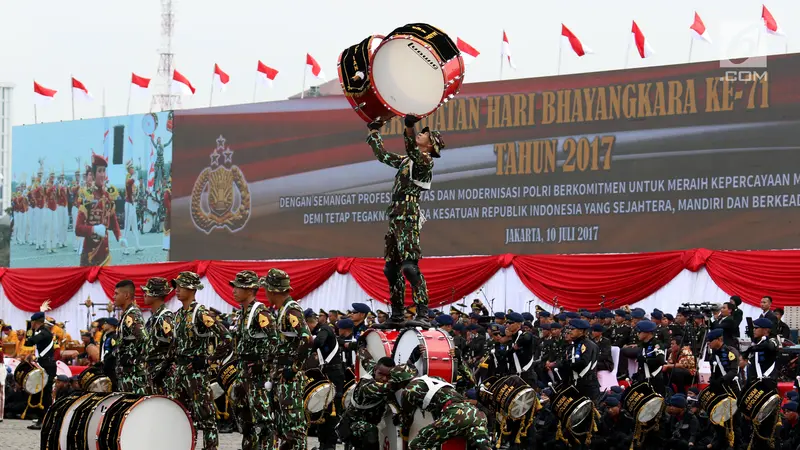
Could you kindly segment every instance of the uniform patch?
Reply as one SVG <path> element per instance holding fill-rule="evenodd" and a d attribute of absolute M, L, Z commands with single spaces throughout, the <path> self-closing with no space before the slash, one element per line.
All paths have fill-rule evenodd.
<path fill-rule="evenodd" d="M 735 354 L 733 352 L 729 352 L 728 354 L 728 358 L 730 361 L 734 361 L 736 358 Z"/>
<path fill-rule="evenodd" d="M 162 321 L 162 329 L 165 335 L 169 335 L 172 330 L 172 328 L 168 321 L 164 320 L 166 321 Z"/>
<path fill-rule="evenodd" d="M 127 327 L 131 327 L 132 326 L 134 321 L 132 316 L 131 315 L 127 315 L 125 320 L 125 324 Z"/>
<path fill-rule="evenodd" d="M 299 321 L 295 315 L 291 314 L 289 316 L 289 321 L 292 328 L 297 328 L 295 327 L 299 326 Z"/>
<path fill-rule="evenodd" d="M 258 319 L 259 327 L 264 328 L 268 326 L 270 322 L 268 316 L 267 316 L 263 314 L 259 314 Z"/>
<path fill-rule="evenodd" d="M 209 315 L 207 314 L 203 314 L 202 316 L 202 320 L 203 324 L 207 327 L 211 327 L 213 326 L 215 322 L 213 318 Z"/>

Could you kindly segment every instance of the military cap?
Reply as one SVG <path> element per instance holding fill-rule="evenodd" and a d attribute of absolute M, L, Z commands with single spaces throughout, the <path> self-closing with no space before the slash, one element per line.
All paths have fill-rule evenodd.
<path fill-rule="evenodd" d="M 641 311 L 641 312 L 646 314 L 646 311 L 644 309 L 637 307 L 638 308 L 633 308 L 632 311 Z"/>
<path fill-rule="evenodd" d="M 287 292 L 292 290 L 289 274 L 280 269 L 275 268 L 271 268 L 266 276 L 262 277 L 259 281 L 262 286 L 269 292 Z"/>
<path fill-rule="evenodd" d="M 539 317 L 544 317 L 546 318 L 551 316 L 551 313 L 547 311 L 542 311 L 538 313 Z"/>
<path fill-rule="evenodd" d="M 663 315 L 662 312 L 655 310 L 651 315 L 651 317 L 656 320 L 661 320 L 663 319 Z"/>
<path fill-rule="evenodd" d="M 438 313 L 437 311 L 433 310 L 429 310 L 428 313 L 428 318 L 432 319 L 436 317 L 437 317 Z"/>
<path fill-rule="evenodd" d="M 446 326 L 451 325 L 454 323 L 453 318 L 449 315 L 443 314 L 436 317 L 436 322 L 440 325 Z"/>
<path fill-rule="evenodd" d="M 384 311 L 380 309 L 377 309 L 376 312 L 378 316 L 385 315 L 383 316 L 388 316 L 387 312 Z"/>
<path fill-rule="evenodd" d="M 504 319 L 506 318 L 506 314 L 503 312 L 495 312 L 494 315 L 495 318 L 500 319 Z"/>
<path fill-rule="evenodd" d="M 756 328 L 772 328 L 774 325 L 772 321 L 770 319 L 766 318 L 760 318 L 753 321 L 753 327 Z"/>
<path fill-rule="evenodd" d="M 333 313 L 339 315 L 343 315 L 343 313 L 339 310 L 335 309 L 331 309 L 330 312 L 331 313 Z"/>
<path fill-rule="evenodd" d="M 402 365 L 397 365 L 390 370 L 390 381 L 393 383 L 398 383 L 410 380 L 416 376 L 417 374 L 415 367 L 411 365 L 401 364 Z"/>
<path fill-rule="evenodd" d="M 591 326 L 588 322 L 588 321 L 581 319 L 573 319 L 569 321 L 569 326 L 576 329 L 582 330 L 586 330 L 590 328 Z"/>
<path fill-rule="evenodd" d="M 707 332 L 707 340 L 710 341 L 723 337 L 723 333 L 722 329 L 713 329 Z"/>
<path fill-rule="evenodd" d="M 550 330 L 551 328 L 551 324 L 547 323 L 543 324 L 541 324 L 540 327 L 543 330 Z"/>
<path fill-rule="evenodd" d="M 172 280 L 171 284 L 173 288 L 180 287 L 187 289 L 196 290 L 202 290 L 204 286 L 203 285 L 200 280 L 200 277 L 196 273 L 189 271 L 184 271 L 179 274 L 177 278 Z"/>
<path fill-rule="evenodd" d="M 506 327 L 504 326 L 499 326 L 498 328 L 497 326 L 496 332 L 501 335 L 504 335 L 506 330 Z"/>
<path fill-rule="evenodd" d="M 787 411 L 798 412 L 798 402 L 794 401 L 789 401 L 782 406 L 782 409 Z"/>
<path fill-rule="evenodd" d="M 674 321 L 674 316 L 672 314 L 666 313 L 668 314 L 664 314 L 664 318 L 665 318 L 670 321 Z"/>
<path fill-rule="evenodd" d="M 70 378 L 67 376 L 62 374 L 58 374 L 56 378 L 57 381 L 64 382 L 70 382 Z"/>
<path fill-rule="evenodd" d="M 481 301 L 479 299 L 475 299 L 471 304 L 471 309 L 478 309 L 478 310 L 482 309 L 483 305 Z"/>
<path fill-rule="evenodd" d="M 367 314 L 371 312 L 371 310 L 369 306 L 363 303 L 352 303 L 351 307 L 352 307 L 353 311 L 359 313 Z"/>
<path fill-rule="evenodd" d="M 524 318 L 523 318 L 522 314 L 516 312 L 512 312 L 506 315 L 506 320 L 511 323 L 520 323 L 524 322 Z"/>
<path fill-rule="evenodd" d="M 328 317 L 328 314 L 324 309 L 320 309 L 318 313 L 318 315 Z"/>
<path fill-rule="evenodd" d="M 571 319 L 579 319 L 581 315 L 575 312 L 567 311 L 569 312 L 565 312 L 565 314 L 566 318 Z"/>
<path fill-rule="evenodd" d="M 354 327 L 354 322 L 350 319 L 342 319 L 337 322 L 337 328 L 342 329 L 353 329 Z"/>
<path fill-rule="evenodd" d="M 618 309 L 614 311 L 614 313 L 616 316 L 625 317 L 627 313 L 624 309 Z"/>
<path fill-rule="evenodd" d="M 118 319 L 111 317 L 105 319 L 105 323 L 110 325 L 116 327 L 120 324 L 119 323 Z"/>
<path fill-rule="evenodd" d="M 259 279 L 258 275 L 254 272 L 249 270 L 245 270 L 236 274 L 235 279 L 229 282 L 230 286 L 237 288 L 248 289 L 259 289 Z"/>
<path fill-rule="evenodd" d="M 601 324 L 593 324 L 591 328 L 593 332 L 603 332 L 605 331 L 605 327 Z"/>
<path fill-rule="evenodd" d="M 561 324 L 556 322 L 557 323 L 552 323 L 550 324 L 550 328 L 551 330 L 556 329 L 561 329 L 562 327 L 562 325 Z"/>
<path fill-rule="evenodd" d="M 304 316 L 306 319 L 310 317 L 315 317 L 316 315 L 316 314 L 313 309 L 309 308 L 308 308 L 304 310 Z"/>
<path fill-rule="evenodd" d="M 524 327 L 533 328 L 533 326 L 532 322 L 525 320 L 527 321 L 524 321 L 522 326 Z"/>
<path fill-rule="evenodd" d="M 466 327 L 466 329 L 469 331 L 473 331 L 477 330 L 481 328 L 480 325 L 476 324 L 471 324 Z"/>
<path fill-rule="evenodd" d="M 462 312 L 456 308 L 452 306 L 451 305 L 449 312 L 451 314 L 462 314 Z"/>
<path fill-rule="evenodd" d="M 441 157 L 441 150 L 445 148 L 445 143 L 442 137 L 440 132 L 437 130 L 432 130 L 428 127 L 424 127 L 421 132 L 429 134 L 430 140 L 433 147 L 433 156 L 437 158 Z"/>
<path fill-rule="evenodd" d="M 371 310 L 366 316 L 370 318 L 375 318 L 376 316 Z"/>
<path fill-rule="evenodd" d="M 524 312 L 523 311 L 522 316 L 524 320 L 533 322 L 535 319 L 535 317 L 529 312 Z"/>
<path fill-rule="evenodd" d="M 687 399 L 685 395 L 681 394 L 673 394 L 668 401 L 668 405 L 671 406 L 681 408 L 685 408 L 687 403 Z"/>
<path fill-rule="evenodd" d="M 600 309 L 599 312 L 608 313 L 612 311 L 608 308 L 604 307 Z"/>
<path fill-rule="evenodd" d="M 472 312 L 474 313 L 470 313 L 469 316 L 472 319 L 478 319 L 478 320 L 482 318 L 481 314 L 476 313 Z"/>
<path fill-rule="evenodd" d="M 622 387 L 617 385 L 618 386 L 611 386 L 610 390 L 615 394 L 619 394 L 623 393 L 623 389 Z"/>
<path fill-rule="evenodd" d="M 609 407 L 614 407 L 619 406 L 620 402 L 618 398 L 614 396 L 607 396 L 605 400 L 605 404 Z"/>
<path fill-rule="evenodd" d="M 659 310 L 661 309 L 655 308 L 653 309 L 653 313 L 656 313 L 657 312 L 662 314 L 663 316 L 663 311 Z"/>
<path fill-rule="evenodd" d="M 165 297 L 169 295 L 173 290 L 169 282 L 166 278 L 158 277 L 153 277 L 148 279 L 145 285 L 140 287 L 145 295 L 152 297 Z"/>
<path fill-rule="evenodd" d="M 637 319 L 644 319 L 645 315 L 645 312 L 641 310 L 633 310 L 631 313 L 631 317 Z"/>
<path fill-rule="evenodd" d="M 453 325 L 453 330 L 463 332 L 465 329 L 465 327 L 463 323 L 457 323 Z"/>
<path fill-rule="evenodd" d="M 43 312 L 35 312 L 31 317 L 31 321 L 44 321 L 45 319 L 45 313 Z"/>
<path fill-rule="evenodd" d="M 560 313 L 555 316 L 555 318 L 559 321 L 565 321 L 569 318 L 568 317 L 566 313 Z"/>
<path fill-rule="evenodd" d="M 641 332 L 651 333 L 657 330 L 657 326 L 654 322 L 647 320 L 642 320 L 636 324 L 636 329 Z"/>

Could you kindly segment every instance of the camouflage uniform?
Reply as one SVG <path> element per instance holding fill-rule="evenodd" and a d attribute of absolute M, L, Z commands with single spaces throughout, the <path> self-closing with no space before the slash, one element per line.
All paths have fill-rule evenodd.
<path fill-rule="evenodd" d="M 422 376 L 412 380 L 405 388 L 403 392 L 403 416 L 404 430 L 408 430 L 413 421 L 414 413 L 418 408 L 433 414 L 434 422 L 422 428 L 419 433 L 408 445 L 408 450 L 421 450 L 435 448 L 451 438 L 462 437 L 467 440 L 469 446 L 479 450 L 489 450 L 491 446 L 488 436 L 487 421 L 485 414 L 469 403 L 452 385 L 437 377 Z M 442 383 L 442 385 L 429 401 L 425 401 L 429 390 Z"/>
<path fill-rule="evenodd" d="M 133 302 L 123 313 L 120 319 L 119 334 L 120 343 L 117 352 L 117 361 L 116 370 L 118 389 L 122 392 L 128 392 L 144 396 L 146 392 L 146 378 L 143 365 L 147 338 L 143 316 L 137 305 Z"/>
<path fill-rule="evenodd" d="M 269 364 L 278 341 L 274 318 L 268 309 L 260 302 L 254 301 L 243 307 L 237 322 L 235 336 L 239 370 L 238 377 L 234 385 L 234 396 L 235 410 L 242 427 L 242 449 L 274 449 L 275 426 L 269 392 L 270 381 Z M 259 289 L 259 276 L 253 271 L 242 271 L 236 275 L 235 280 L 229 282 L 232 287 L 245 289 Z"/>
<path fill-rule="evenodd" d="M 276 401 L 278 435 L 282 442 L 280 448 L 284 450 L 292 449 L 301 450 L 306 449 L 307 419 L 304 404 L 304 389 L 307 381 L 301 371 L 304 362 L 308 360 L 311 353 L 312 336 L 304 317 L 304 312 L 297 302 L 288 297 L 279 311 L 276 321 L 279 341 L 275 349 L 274 364 L 272 368 L 272 382 L 276 389 L 274 400 Z M 267 291 L 285 293 L 291 290 L 289 275 L 284 271 L 272 268 L 259 282 Z"/>
<path fill-rule="evenodd" d="M 145 353 L 146 357 L 145 367 L 148 383 L 148 394 L 165 395 L 173 391 L 173 387 L 167 383 L 172 380 L 168 375 L 170 365 L 167 356 L 174 335 L 175 315 L 164 303 L 152 313 L 145 325 L 147 332 L 147 340 Z M 165 278 L 150 278 L 142 289 L 146 296 L 165 298 L 173 291 Z"/>
<path fill-rule="evenodd" d="M 173 378 L 174 388 L 173 397 L 184 405 L 189 412 L 197 430 L 203 430 L 204 449 L 213 450 L 218 448 L 218 430 L 215 418 L 214 398 L 209 385 L 206 369 L 208 358 L 217 358 L 230 352 L 231 337 L 227 330 L 208 309 L 194 301 L 189 306 L 179 309 L 175 315 L 174 339 L 170 351 L 170 359 L 175 362 Z M 196 290 L 204 288 L 198 276 L 192 272 L 181 272 L 176 280 L 172 280 L 172 286 Z M 217 347 L 213 345 L 215 336 L 217 340 Z"/>
<path fill-rule="evenodd" d="M 376 129 L 367 136 L 367 141 L 379 161 L 398 170 L 396 174 L 392 192 L 392 202 L 387 211 L 390 221 L 388 230 L 385 236 L 385 263 L 384 272 L 389 285 L 392 308 L 391 320 L 402 322 L 405 287 L 405 278 L 411 284 L 413 301 L 417 308 L 417 319 L 427 319 L 428 294 L 425 279 L 418 267 L 418 263 L 422 256 L 419 239 L 421 225 L 424 220 L 419 203 L 419 193 L 430 189 L 434 163 L 433 158 L 444 145 L 438 132 L 431 131 L 431 138 L 435 145 L 433 154 L 423 153 L 416 145 L 413 124 L 404 131 L 404 137 L 406 156 L 387 152 L 384 148 L 382 137 Z M 424 128 L 423 132 L 430 131 Z"/>

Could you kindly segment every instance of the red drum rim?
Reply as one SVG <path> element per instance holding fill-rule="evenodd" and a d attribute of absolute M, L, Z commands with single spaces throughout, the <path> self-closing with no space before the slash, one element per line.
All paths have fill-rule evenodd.
<path fill-rule="evenodd" d="M 366 122 L 372 122 L 373 118 L 369 117 L 360 109 L 359 104 L 353 96 L 345 95 L 345 97 L 355 112 Z M 344 91 L 344 82 L 341 69 L 341 62 L 344 51 L 339 54 L 337 61 L 337 75 L 343 93 Z M 385 39 L 385 35 L 375 34 L 370 36 L 370 45 L 372 44 L 373 40 L 377 38 L 383 40 Z M 370 68 L 374 52 L 370 52 L 369 63 Z M 371 68 L 366 75 L 370 77 L 372 76 Z M 380 47 L 381 43 L 376 47 L 375 52 Z M 383 103 L 383 99 L 377 99 L 380 101 Z M 372 90 L 372 83 L 371 83 L 370 90 Z"/>

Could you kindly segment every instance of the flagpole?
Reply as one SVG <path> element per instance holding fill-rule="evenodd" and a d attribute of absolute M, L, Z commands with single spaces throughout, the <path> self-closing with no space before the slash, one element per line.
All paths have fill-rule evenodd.
<path fill-rule="evenodd" d="M 628 69 L 630 51 L 631 49 L 632 37 L 629 37 L 629 42 L 628 42 L 626 54 L 625 59 L 624 69 Z"/>
<path fill-rule="evenodd" d="M 560 71 L 561 67 L 563 50 L 563 38 L 562 36 L 559 40 L 560 42 L 559 47 L 558 60 L 557 71 L 557 75 L 560 75 Z"/>
<path fill-rule="evenodd" d="M 129 115 L 131 98 L 132 88 L 132 83 L 130 83 L 129 86 L 129 90 L 127 104 L 126 111 L 126 115 Z"/>
<path fill-rule="evenodd" d="M 74 95 L 73 76 L 71 75 L 70 85 L 71 87 L 71 96 L 72 114 L 72 118 L 73 122 L 75 120 Z"/>
<path fill-rule="evenodd" d="M 103 88 L 103 98 L 101 111 L 102 113 L 102 117 L 105 117 L 106 115 L 106 103 L 105 92 L 105 88 Z"/>
<path fill-rule="evenodd" d="M 258 74 L 256 74 L 256 76 L 254 80 L 253 97 L 253 103 L 257 102 L 256 101 L 256 99 L 258 80 Z"/>
<path fill-rule="evenodd" d="M 692 53 L 693 47 L 694 38 L 690 34 L 690 41 L 689 52 L 688 61 L 686 62 L 691 62 Z"/>
<path fill-rule="evenodd" d="M 34 124 L 36 124 L 38 123 L 37 110 L 37 106 L 35 102 L 34 105 Z"/>
<path fill-rule="evenodd" d="M 209 107 L 211 107 L 213 102 L 214 84 L 215 72 L 212 72 L 211 92 L 210 94 Z"/>
<path fill-rule="evenodd" d="M 789 46 L 788 34 L 785 38 L 785 54 L 788 54 Z"/>
<path fill-rule="evenodd" d="M 304 93 L 306 84 L 307 66 L 309 64 L 305 64 L 304 66 L 303 73 L 303 84 L 301 92 L 301 99 L 305 98 L 304 97 Z"/>
<path fill-rule="evenodd" d="M 761 28 L 763 27 L 759 27 L 759 31 L 758 31 L 756 48 L 755 50 L 756 56 L 760 56 L 760 48 L 761 32 Z"/>

